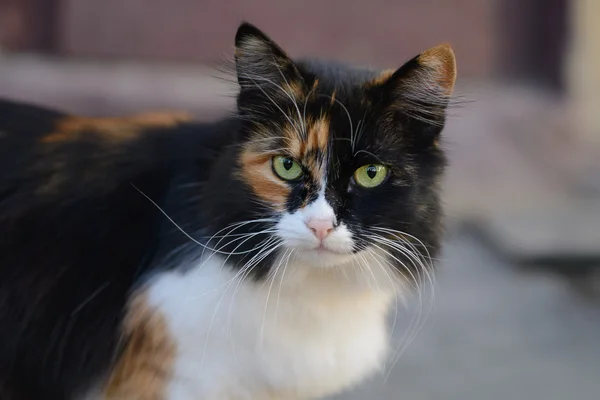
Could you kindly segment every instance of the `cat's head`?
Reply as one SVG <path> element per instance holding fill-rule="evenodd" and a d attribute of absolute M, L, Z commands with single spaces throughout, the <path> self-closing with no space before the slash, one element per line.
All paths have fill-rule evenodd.
<path fill-rule="evenodd" d="M 274 255 L 289 255 L 310 268 L 340 267 L 369 260 L 408 276 L 410 270 L 420 268 L 414 259 L 439 250 L 442 225 L 438 188 L 446 161 L 439 142 L 448 103 L 454 85 L 456 73 L 454 54 L 449 46 L 442 45 L 423 52 L 395 70 L 379 71 L 349 67 L 337 63 L 293 60 L 267 36 L 252 25 L 245 23 L 239 27 L 235 41 L 235 57 L 237 78 L 240 87 L 237 116 L 241 122 L 239 135 L 216 176 L 226 170 L 231 180 L 224 179 L 221 203 L 220 235 L 224 235 L 229 225 L 234 244 L 226 247 L 243 267 L 250 265 L 262 275 L 273 267 Z"/>

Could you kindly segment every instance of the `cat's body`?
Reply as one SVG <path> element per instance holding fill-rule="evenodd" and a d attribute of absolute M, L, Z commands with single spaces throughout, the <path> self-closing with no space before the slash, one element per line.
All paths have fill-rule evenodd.
<path fill-rule="evenodd" d="M 393 74 L 308 62 L 293 63 L 277 46 L 251 25 L 242 25 L 236 38 L 236 62 L 241 89 L 236 115 L 215 124 L 199 124 L 175 114 L 155 114 L 123 119 L 85 119 L 15 102 L 0 101 L 0 399 L 134 399 L 179 400 L 310 399 L 334 393 L 359 381 L 382 366 L 388 350 L 386 315 L 396 296 L 424 275 L 425 258 L 439 248 L 442 224 L 437 188 L 445 160 L 437 142 L 455 73 L 451 49 L 442 46 L 421 54 Z"/>

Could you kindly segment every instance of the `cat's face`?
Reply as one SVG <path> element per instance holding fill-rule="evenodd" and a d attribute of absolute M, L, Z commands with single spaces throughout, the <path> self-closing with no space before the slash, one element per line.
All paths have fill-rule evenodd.
<path fill-rule="evenodd" d="M 242 127 L 236 154 L 236 166 L 232 173 L 244 188 L 246 215 L 253 215 L 266 220 L 254 232 L 265 231 L 263 239 L 250 241 L 259 248 L 264 241 L 278 244 L 277 254 L 289 254 L 316 268 L 339 266 L 371 258 L 376 262 L 399 269 L 410 268 L 410 254 L 424 255 L 427 251 L 434 252 L 440 246 L 441 216 L 438 195 L 438 182 L 445 163 L 438 137 L 444 124 L 445 110 L 455 79 L 454 55 L 448 46 L 440 46 L 419 55 L 396 71 L 376 72 L 352 69 L 340 65 L 293 61 L 265 35 L 250 25 L 241 25 L 236 38 L 236 67 L 241 90 L 237 101 Z"/>

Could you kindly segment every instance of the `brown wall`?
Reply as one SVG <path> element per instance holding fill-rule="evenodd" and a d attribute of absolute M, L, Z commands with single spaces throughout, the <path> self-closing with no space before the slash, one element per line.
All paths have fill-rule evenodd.
<path fill-rule="evenodd" d="M 376 65 L 393 67 L 424 49 L 444 41 L 452 43 L 455 48 L 463 76 L 487 76 L 492 69 L 495 46 L 493 11 L 495 0 L 368 0 L 360 1 L 338 0 L 252 0 L 60 0 L 62 4 L 58 49 L 68 55 L 96 57 L 101 56 L 211 62 L 231 53 L 236 26 L 243 18 L 254 23 L 269 34 L 294 56 L 311 54 Z"/>
<path fill-rule="evenodd" d="M 60 9 L 58 5 L 60 0 L 0 0 L 0 48 L 4 48 L 10 50 L 24 50 L 43 52 L 52 51 L 58 39 L 55 35 L 56 31 L 56 18 Z"/>
<path fill-rule="evenodd" d="M 238 23 L 245 19 L 256 24 L 276 39 L 293 55 L 316 55 L 392 68 L 421 50 L 446 40 L 453 45 L 457 54 L 461 77 L 480 77 L 499 76 L 537 81 L 559 87 L 563 76 L 562 61 L 568 31 L 567 24 L 570 0 L 254 0 L 0 0 L 0 45 L 11 50 L 39 51 L 91 58 L 111 57 L 136 59 L 213 62 L 231 53 L 234 32 Z"/>

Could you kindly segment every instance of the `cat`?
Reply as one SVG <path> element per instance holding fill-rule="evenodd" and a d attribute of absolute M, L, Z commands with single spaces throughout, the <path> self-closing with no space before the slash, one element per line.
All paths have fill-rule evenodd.
<path fill-rule="evenodd" d="M 167 400 L 318 399 L 352 387 L 381 369 L 389 353 L 389 330 L 385 319 L 397 296 L 410 292 L 440 249 L 444 229 L 440 189 L 447 161 L 440 139 L 456 77 L 455 57 L 450 45 L 441 45 L 421 53 L 395 70 L 376 71 L 323 60 L 292 60 L 270 37 L 246 21 L 239 26 L 235 38 L 235 73 L 239 88 L 235 110 L 217 123 L 202 123 L 180 113 L 152 113 L 123 118 L 85 118 L 32 104 L 1 100 L 0 106 L 0 399 Z"/>

